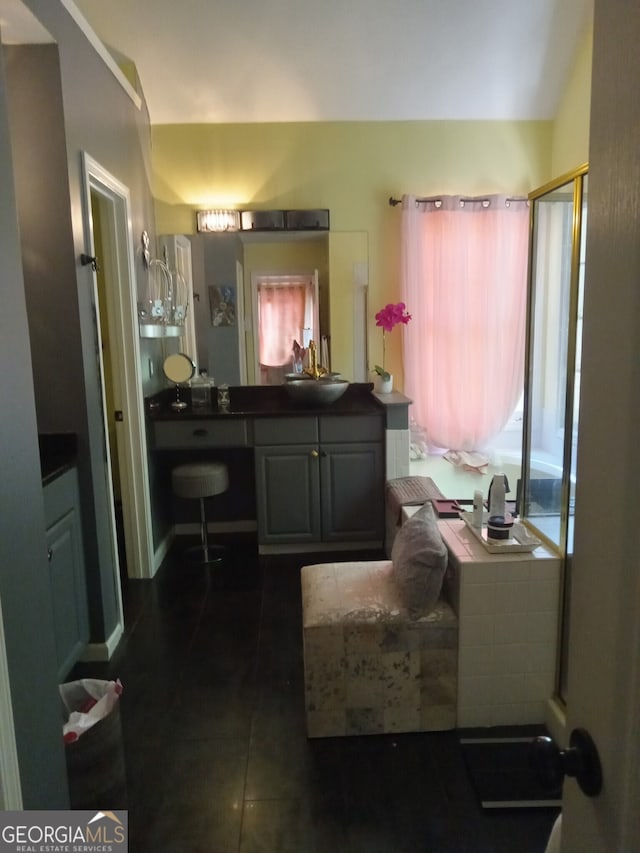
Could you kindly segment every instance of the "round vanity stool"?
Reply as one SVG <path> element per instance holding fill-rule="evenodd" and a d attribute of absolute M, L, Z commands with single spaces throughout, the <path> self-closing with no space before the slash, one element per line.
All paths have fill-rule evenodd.
<path fill-rule="evenodd" d="M 172 485 L 174 493 L 180 498 L 191 499 L 199 499 L 200 503 L 201 535 L 201 544 L 189 550 L 194 558 L 199 562 L 206 563 L 219 562 L 222 558 L 222 547 L 209 545 L 204 499 L 227 491 L 229 483 L 227 466 L 221 463 L 213 462 L 199 462 L 179 465 L 172 470 Z M 213 550 L 216 556 L 211 556 Z"/>

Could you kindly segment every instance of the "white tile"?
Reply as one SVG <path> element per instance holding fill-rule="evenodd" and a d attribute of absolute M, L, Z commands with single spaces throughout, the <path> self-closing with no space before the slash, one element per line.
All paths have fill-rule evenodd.
<path fill-rule="evenodd" d="M 553 672 L 547 673 L 527 673 L 523 678 L 522 701 L 526 701 L 530 702 L 537 701 L 542 702 L 551 698 L 553 694 L 555 677 Z"/>
<path fill-rule="evenodd" d="M 530 698 L 540 698 L 527 695 L 525 689 L 524 676 L 521 674 L 513 674 L 509 675 L 499 675 L 494 677 L 493 682 L 493 699 L 496 704 L 513 703 L 524 701 Z"/>
<path fill-rule="evenodd" d="M 494 700 L 495 690 L 495 681 L 493 677 L 487 676 L 471 676 L 458 678 L 458 702 L 462 705 L 485 705 L 492 704 Z"/>
<path fill-rule="evenodd" d="M 494 646 L 490 645 L 476 645 L 478 646 L 461 647 L 459 650 L 458 661 L 458 672 L 460 677 L 483 676 L 495 674 L 494 653 Z"/>
<path fill-rule="evenodd" d="M 497 675 L 501 674 L 508 675 L 521 674 L 529 671 L 529 646 L 524 643 L 510 643 L 506 644 L 494 645 L 493 650 L 492 659 L 494 668 L 493 673 Z"/>
<path fill-rule="evenodd" d="M 527 664 L 526 672 L 555 672 L 556 658 L 556 647 L 555 643 L 529 643 L 527 646 L 528 653 L 526 658 Z"/>
<path fill-rule="evenodd" d="M 491 705 L 474 705 L 466 706 L 458 704 L 458 718 L 457 722 L 459 728 L 470 727 L 481 727 L 494 725 L 492 711 L 493 709 Z"/>
<path fill-rule="evenodd" d="M 465 620 L 469 616 L 487 614 L 493 613 L 495 609 L 495 586 L 492 584 L 465 584 L 462 595 L 462 604 Z"/>
<path fill-rule="evenodd" d="M 537 611 L 553 611 L 558 609 L 560 593 L 559 588 L 559 583 L 557 579 L 541 580 L 530 581 L 529 588 L 530 603 L 528 608 L 530 612 Z"/>
<path fill-rule="evenodd" d="M 459 641 L 460 647 L 470 646 L 487 645 L 493 644 L 494 638 L 494 618 L 490 616 L 480 615 L 475 616 L 465 616 L 460 620 L 459 629 Z"/>
<path fill-rule="evenodd" d="M 386 458 L 386 480 L 395 479 L 398 475 L 396 472 L 397 468 L 396 463 L 396 444 L 393 430 L 387 430 L 385 436 Z"/>
<path fill-rule="evenodd" d="M 544 708 L 542 703 L 534 703 L 520 702 L 493 706 L 492 711 L 493 720 L 491 725 L 530 725 L 544 722 Z"/>
<path fill-rule="evenodd" d="M 532 568 L 531 574 L 531 578 L 535 580 L 548 580 L 560 578 L 561 564 L 560 558 L 545 558 L 536 560 Z"/>
<path fill-rule="evenodd" d="M 495 609 L 495 613 L 525 613 L 528 609 L 528 582 L 503 583 L 496 583 L 494 595 Z"/>
<path fill-rule="evenodd" d="M 396 477 L 404 477 L 410 475 L 410 430 L 395 430 L 396 442 Z"/>
<path fill-rule="evenodd" d="M 491 720 L 490 725 L 494 726 L 521 725 L 521 706 L 516 703 L 499 703 L 492 706 L 491 711 Z"/>
<path fill-rule="evenodd" d="M 525 643 L 529 638 L 529 633 L 530 627 L 527 614 L 510 613 L 508 614 L 498 614 L 494 616 L 494 641 L 496 644 Z"/>
<path fill-rule="evenodd" d="M 507 559 L 497 564 L 496 571 L 496 578 L 497 582 L 508 582 L 525 581 L 529 580 L 530 574 L 530 565 L 528 561 L 521 561 L 513 559 Z M 519 556 L 516 553 L 513 557 Z"/>
<path fill-rule="evenodd" d="M 489 560 L 488 561 L 465 563 L 463 567 L 463 579 L 465 584 L 492 583 L 496 582 L 496 566 L 495 561 Z"/>
<path fill-rule="evenodd" d="M 532 643 L 550 643 L 555 645 L 556 641 L 558 626 L 558 612 L 535 612 L 527 614 L 522 622 L 526 625 L 526 639 Z"/>

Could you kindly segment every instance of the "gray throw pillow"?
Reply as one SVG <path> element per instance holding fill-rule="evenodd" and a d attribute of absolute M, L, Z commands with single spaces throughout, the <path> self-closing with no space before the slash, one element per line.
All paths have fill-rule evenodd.
<path fill-rule="evenodd" d="M 434 608 L 440 594 L 448 560 L 447 550 L 439 530 L 431 502 L 428 501 L 409 519 L 402 525 L 395 538 L 391 555 L 393 565 L 392 576 L 402 602 L 412 616 L 426 615 Z"/>

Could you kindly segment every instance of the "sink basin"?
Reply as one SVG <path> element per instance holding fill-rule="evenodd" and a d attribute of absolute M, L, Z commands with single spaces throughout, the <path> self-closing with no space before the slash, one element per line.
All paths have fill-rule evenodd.
<path fill-rule="evenodd" d="M 329 405 L 341 397 L 346 391 L 349 385 L 349 381 L 335 378 L 321 379 L 306 378 L 287 381 L 283 386 L 290 398 L 296 402 L 310 406 L 324 406 Z"/>

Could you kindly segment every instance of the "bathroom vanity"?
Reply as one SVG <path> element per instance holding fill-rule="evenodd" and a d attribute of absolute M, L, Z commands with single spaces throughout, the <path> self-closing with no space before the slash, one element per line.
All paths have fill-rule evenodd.
<path fill-rule="evenodd" d="M 220 412 L 217 407 L 171 409 L 176 392 L 168 390 L 147 400 L 151 446 L 156 456 L 169 459 L 172 464 L 194 458 L 215 458 L 230 464 L 230 494 L 218 496 L 219 503 L 234 503 L 233 488 L 252 489 L 259 547 L 262 553 L 295 550 L 381 547 L 384 537 L 384 503 L 386 411 L 367 383 L 353 383 L 342 397 L 328 406 L 316 408 L 295 404 L 281 386 L 246 386 L 230 388 L 230 409 Z M 251 469 L 251 483 L 246 476 L 247 464 Z M 188 390 L 181 394 L 188 401 Z M 241 473 L 234 475 L 234 464 Z M 215 507 L 210 519 L 215 522 Z"/>

